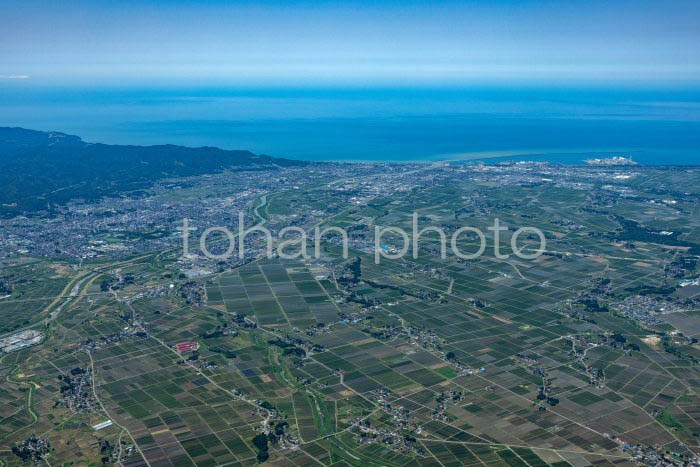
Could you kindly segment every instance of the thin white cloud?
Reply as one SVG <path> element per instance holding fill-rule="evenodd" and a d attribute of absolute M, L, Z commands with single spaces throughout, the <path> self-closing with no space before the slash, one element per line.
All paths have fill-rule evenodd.
<path fill-rule="evenodd" d="M 31 76 L 28 75 L 22 74 L 0 74 L 0 79 L 27 79 Z"/>

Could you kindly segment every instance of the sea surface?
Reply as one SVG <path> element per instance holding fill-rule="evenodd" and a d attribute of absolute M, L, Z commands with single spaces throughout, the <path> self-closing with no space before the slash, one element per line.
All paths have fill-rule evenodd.
<path fill-rule="evenodd" d="M 294 88 L 158 87 L 38 86 L 24 79 L 21 83 L 0 82 L 0 126 L 19 126 L 32 129 L 60 131 L 81 136 L 85 141 L 118 144 L 177 144 L 191 146 L 215 146 L 228 149 L 245 149 L 274 156 L 311 160 L 392 161 L 464 160 L 494 158 L 513 160 L 550 160 L 561 163 L 576 163 L 593 156 L 632 155 L 635 161 L 649 165 L 676 164 L 700 164 L 700 90 L 656 89 L 575 89 L 526 87 L 404 88 Z"/>

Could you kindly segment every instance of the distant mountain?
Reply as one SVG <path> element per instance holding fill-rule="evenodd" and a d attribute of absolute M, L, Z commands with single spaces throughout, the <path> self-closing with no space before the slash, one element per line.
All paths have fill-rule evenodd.
<path fill-rule="evenodd" d="M 258 170 L 262 168 L 276 168 L 306 164 L 305 162 L 274 158 L 242 150 L 224 150 L 213 147 L 194 148 L 172 145 L 140 146 L 93 144 L 84 142 L 80 137 L 56 132 L 44 132 L 18 128 L 0 127 L 0 216 L 4 217 L 52 209 L 76 198 L 91 200 L 128 191 L 146 189 L 159 179 L 174 177 L 181 177 L 220 172 L 224 170 Z"/>

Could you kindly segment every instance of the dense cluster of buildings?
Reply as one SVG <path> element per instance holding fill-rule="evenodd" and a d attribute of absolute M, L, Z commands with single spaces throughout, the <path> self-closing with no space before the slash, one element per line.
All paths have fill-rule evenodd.
<path fill-rule="evenodd" d="M 29 438 L 18 445 L 12 448 L 12 452 L 24 462 L 31 461 L 38 463 L 42 461 L 49 453 L 51 449 L 51 444 L 47 439 L 39 438 L 35 435 L 31 435 Z"/>
<path fill-rule="evenodd" d="M 665 314 L 677 312 L 687 311 L 687 308 L 680 302 L 674 299 L 667 299 L 645 295 L 630 295 L 621 302 L 615 304 L 612 306 L 629 318 L 637 320 L 643 324 L 648 326 L 652 326 L 662 324 L 662 320 L 658 318 L 658 314 Z"/>
<path fill-rule="evenodd" d="M 373 173 L 411 170 L 410 166 L 395 167 L 384 164 L 343 164 L 325 163 L 314 165 L 312 169 L 291 167 L 280 170 L 261 170 L 223 173 L 178 179 L 168 179 L 158 182 L 149 190 L 147 195 L 112 197 L 91 203 L 75 201 L 64 207 L 52 218 L 19 216 L 12 219 L 0 219 L 0 258 L 21 254 L 46 257 L 70 257 L 74 258 L 119 257 L 135 253 L 155 251 L 181 244 L 181 235 L 177 229 L 185 217 L 201 231 L 212 226 L 226 226 L 234 230 L 238 223 L 238 212 L 247 212 L 246 225 L 255 223 L 249 212 L 255 200 L 263 194 L 292 188 L 322 180 Z"/>
<path fill-rule="evenodd" d="M 111 334 L 106 336 L 101 336 L 94 339 L 89 338 L 81 342 L 80 349 L 88 352 L 100 349 L 110 345 L 118 344 L 130 339 L 143 339 L 149 336 L 143 329 L 143 327 L 137 319 L 136 322 L 124 328 L 118 333 Z"/>
<path fill-rule="evenodd" d="M 424 451 L 420 444 L 418 444 L 416 438 L 405 434 L 398 430 L 393 430 L 388 428 L 376 427 L 371 426 L 367 420 L 356 420 L 351 424 L 351 429 L 355 434 L 355 441 L 359 444 L 380 443 L 383 445 L 402 452 L 423 455 Z"/>
<path fill-rule="evenodd" d="M 94 397 L 92 374 L 91 370 L 77 367 L 68 374 L 61 374 L 58 377 L 62 384 L 58 398 L 55 405 L 61 407 L 65 407 L 76 413 L 87 413 L 92 412 L 100 408 L 98 400 Z"/>

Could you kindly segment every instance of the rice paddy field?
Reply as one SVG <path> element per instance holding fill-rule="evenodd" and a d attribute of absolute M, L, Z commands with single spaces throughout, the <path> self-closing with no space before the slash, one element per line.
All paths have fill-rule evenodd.
<path fill-rule="evenodd" d="M 51 441 L 50 464 L 96 465 L 115 462 L 115 452 L 124 465 L 217 465 L 538 466 L 630 465 L 644 462 L 639 452 L 653 452 L 687 461 L 697 455 L 700 432 L 700 352 L 697 347 L 699 285 L 679 285 L 698 276 L 696 266 L 674 269 L 681 259 L 695 257 L 692 245 L 700 240 L 700 216 L 689 194 L 675 203 L 649 202 L 667 197 L 648 188 L 682 183 L 685 193 L 699 194 L 698 172 L 642 170 L 615 191 L 598 182 L 588 184 L 535 182 L 499 174 L 476 175 L 449 169 L 406 188 L 384 191 L 362 198 L 368 187 L 359 183 L 351 193 L 364 201 L 347 204 L 337 183 L 313 186 L 271 199 L 267 211 L 271 225 L 302 209 L 320 213 L 305 220 L 304 228 L 338 226 L 354 230 L 347 259 L 336 241 L 324 240 L 319 258 L 258 258 L 237 267 L 191 279 L 178 275 L 176 252 L 79 267 L 29 259 L 2 266 L 13 295 L 0 302 L 3 331 L 33 326 L 47 335 L 40 345 L 4 355 L 0 361 L 0 459 L 3 465 L 21 465 L 12 447 L 32 435 Z M 441 257 L 438 234 L 422 235 L 418 256 L 375 261 L 370 238 L 375 226 L 398 226 L 410 231 L 413 212 L 422 226 L 437 226 L 450 233 L 467 224 L 486 232 L 486 247 L 481 257 L 465 260 L 451 254 Z M 509 239 L 520 226 L 538 227 L 547 237 L 546 252 L 531 261 L 514 256 Z M 77 367 L 90 374 L 83 398 L 91 409 L 79 411 L 61 404 L 66 377 Z M 628 237 L 622 218 L 652 229 L 676 232 L 676 245 Z M 629 303 L 644 311 L 648 298 L 679 309 L 647 321 L 629 313 Z M 122 289 L 104 291 L 102 280 L 128 274 L 136 279 Z M 505 226 L 499 247 L 508 258 L 497 258 L 492 227 L 495 217 Z M 465 253 L 479 248 L 475 237 L 464 235 L 454 243 Z M 401 248 L 401 237 L 388 235 L 383 239 L 390 248 Z M 194 341 L 198 350 L 180 353 L 174 345 Z M 538 242 L 522 235 L 523 251 L 535 251 Z M 200 290 L 201 300 L 195 304 L 185 298 L 188 289 Z M 55 318 L 42 322 L 62 299 L 67 301 Z M 259 433 L 266 433 L 265 449 L 260 449 Z M 105 428 L 92 428 L 106 420 L 114 422 Z"/>

